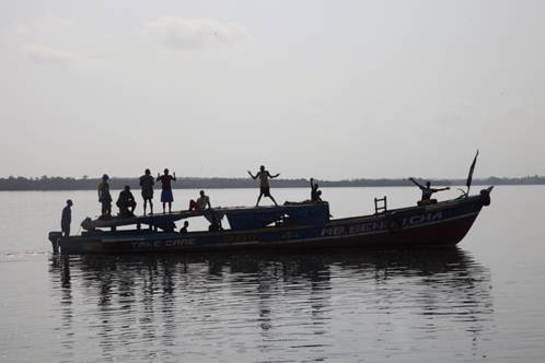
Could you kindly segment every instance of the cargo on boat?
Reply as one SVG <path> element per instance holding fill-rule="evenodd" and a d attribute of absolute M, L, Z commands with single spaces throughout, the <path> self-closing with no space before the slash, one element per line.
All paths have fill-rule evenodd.
<path fill-rule="evenodd" d="M 455 245 L 463 239 L 483 207 L 490 204 L 491 187 L 473 196 L 465 195 L 455 199 L 398 209 L 377 208 L 374 214 L 347 218 L 331 219 L 328 202 L 302 203 L 287 203 L 281 206 L 269 207 L 253 207 L 215 208 L 202 211 L 183 211 L 175 213 L 128 217 L 112 217 L 108 219 L 84 220 L 81 225 L 85 230 L 81 235 L 65 237 L 59 232 L 49 232 L 49 238 L 55 251 L 68 254 L 84 254 L 88 253 L 111 254 L 172 251 L 206 251 L 236 249 L 274 249 L 307 248 L 378 247 L 399 246 L 403 247 Z M 212 230 L 181 233 L 175 231 L 176 222 L 190 218 L 203 216 L 215 226 Z"/>

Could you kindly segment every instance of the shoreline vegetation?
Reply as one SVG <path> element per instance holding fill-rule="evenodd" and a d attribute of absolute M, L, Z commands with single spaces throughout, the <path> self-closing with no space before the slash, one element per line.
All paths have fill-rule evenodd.
<path fill-rule="evenodd" d="M 16 177 L 11 176 L 6 178 L 0 178 L 0 191 L 46 191 L 79 190 L 96 190 L 101 179 L 84 177 L 79 178 L 67 177 L 53 177 L 43 176 L 38 178 Z M 256 188 L 256 182 L 249 178 L 232 178 L 212 177 L 208 178 L 192 177 L 179 177 L 173 185 L 173 189 L 215 189 Z M 387 187 L 414 186 L 408 179 L 394 178 L 390 179 L 386 178 L 372 179 L 368 178 L 345 180 L 317 180 L 321 188 L 342 187 Z M 473 179 L 473 185 L 545 185 L 545 176 L 528 176 L 526 177 L 493 177 Z M 276 179 L 270 183 L 275 188 L 311 188 L 309 179 L 299 179 Z M 126 184 L 135 190 L 140 190 L 138 178 L 112 177 L 110 183 L 112 189 L 122 189 Z M 465 186 L 466 179 L 433 179 L 415 178 L 419 181 L 430 180 L 434 186 Z"/>

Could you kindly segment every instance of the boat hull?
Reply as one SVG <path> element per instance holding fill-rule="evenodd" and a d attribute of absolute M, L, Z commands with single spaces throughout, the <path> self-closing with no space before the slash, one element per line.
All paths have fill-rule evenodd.
<path fill-rule="evenodd" d="M 110 254 L 179 251 L 183 252 L 240 249 L 270 249 L 317 248 L 413 246 L 435 246 L 454 245 L 461 241 L 469 230 L 483 207 L 490 203 L 489 193 L 484 190 L 480 195 L 442 202 L 426 206 L 398 209 L 375 215 L 338 219 L 334 219 L 320 226 L 279 226 L 243 231 L 197 232 L 182 234 L 174 232 L 132 231 L 119 231 L 111 232 L 95 231 L 85 232 L 80 236 L 61 238 L 57 235 L 50 238 L 52 242 L 57 243 L 62 253 L 73 254 L 83 254 L 87 253 Z"/>

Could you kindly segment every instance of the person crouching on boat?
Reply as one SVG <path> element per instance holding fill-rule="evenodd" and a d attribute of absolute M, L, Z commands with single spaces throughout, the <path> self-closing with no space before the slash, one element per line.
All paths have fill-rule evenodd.
<path fill-rule="evenodd" d="M 437 203 L 437 199 L 431 199 L 431 197 L 434 193 L 442 191 L 449 190 L 450 188 L 451 187 L 439 188 L 431 188 L 431 184 L 430 181 L 427 181 L 425 186 L 422 185 L 418 183 L 415 179 L 411 177 L 411 178 L 408 179 L 421 189 L 422 193 L 422 195 L 421 199 L 418 203 L 418 205 L 424 205 Z"/>
<path fill-rule="evenodd" d="M 61 224 L 61 232 L 62 230 L 63 237 L 69 237 L 70 233 L 71 217 L 71 208 L 73 204 L 72 200 L 68 199 L 66 202 L 66 206 L 64 207 L 62 211 Z"/>
<path fill-rule="evenodd" d="M 165 207 L 167 203 L 169 212 L 171 214 L 173 198 L 172 187 L 172 181 L 176 181 L 176 173 L 173 173 L 173 176 L 169 175 L 169 170 L 164 168 L 164 174 L 157 177 L 157 181 L 161 181 L 162 187 L 161 200 L 163 208 L 163 214 L 165 214 Z"/>
<path fill-rule="evenodd" d="M 106 174 L 104 174 L 101 181 L 98 186 L 98 199 L 101 204 L 101 217 L 111 217 L 111 210 L 112 196 L 111 198 L 109 183 L 108 184 L 109 176 Z"/>
<path fill-rule="evenodd" d="M 119 209 L 119 216 L 124 217 L 129 217 L 134 216 L 134 211 L 136 207 L 136 202 L 134 197 L 130 190 L 130 186 L 126 185 L 123 191 L 120 192 L 118 199 L 116 203 Z"/>
<path fill-rule="evenodd" d="M 248 173 L 254 180 L 259 178 L 260 186 L 260 193 L 256 203 L 256 207 L 258 206 L 260 201 L 263 196 L 270 198 L 277 207 L 278 204 L 270 193 L 270 187 L 269 180 L 278 177 L 281 173 L 274 174 L 276 175 L 271 175 L 265 168 L 265 166 L 261 165 L 259 172 L 254 176 L 249 170 Z"/>
<path fill-rule="evenodd" d="M 141 194 L 143 198 L 144 203 L 143 204 L 143 214 L 146 215 L 147 204 L 149 201 L 150 209 L 150 214 L 153 215 L 153 203 L 152 201 L 154 192 L 153 187 L 155 183 L 155 180 L 151 174 L 150 169 L 146 169 L 144 175 L 140 177 L 139 181 L 140 181 L 141 190 Z"/>
<path fill-rule="evenodd" d="M 201 189 L 199 198 L 197 198 L 196 202 L 194 199 L 190 200 L 189 209 L 191 211 L 195 210 L 196 211 L 201 211 L 206 209 L 207 208 L 211 208 L 210 198 L 206 195 L 205 194 L 204 190 L 202 190 Z"/>

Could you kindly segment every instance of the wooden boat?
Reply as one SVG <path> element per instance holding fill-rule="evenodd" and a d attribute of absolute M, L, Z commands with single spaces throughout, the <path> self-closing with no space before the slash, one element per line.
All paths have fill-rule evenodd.
<path fill-rule="evenodd" d="M 109 254 L 175 251 L 204 251 L 238 249 L 272 249 L 281 250 L 294 248 L 389 247 L 435 246 L 454 245 L 463 239 L 484 206 L 490 205 L 490 187 L 473 196 L 464 195 L 456 199 L 392 210 L 376 210 L 376 214 L 346 218 L 330 219 L 328 202 L 308 203 L 287 203 L 283 206 L 246 208 L 242 207 L 210 209 L 198 212 L 190 211 L 149 216 L 115 217 L 105 220 L 85 220 L 81 226 L 86 230 L 77 236 L 62 237 L 60 232 L 50 232 L 49 237 L 55 251 L 70 254 L 84 254 L 88 253 Z M 175 231 L 175 222 L 199 216 L 207 218 L 217 230 L 180 233 Z M 221 228 L 221 221 L 227 219 L 230 228 Z"/>

